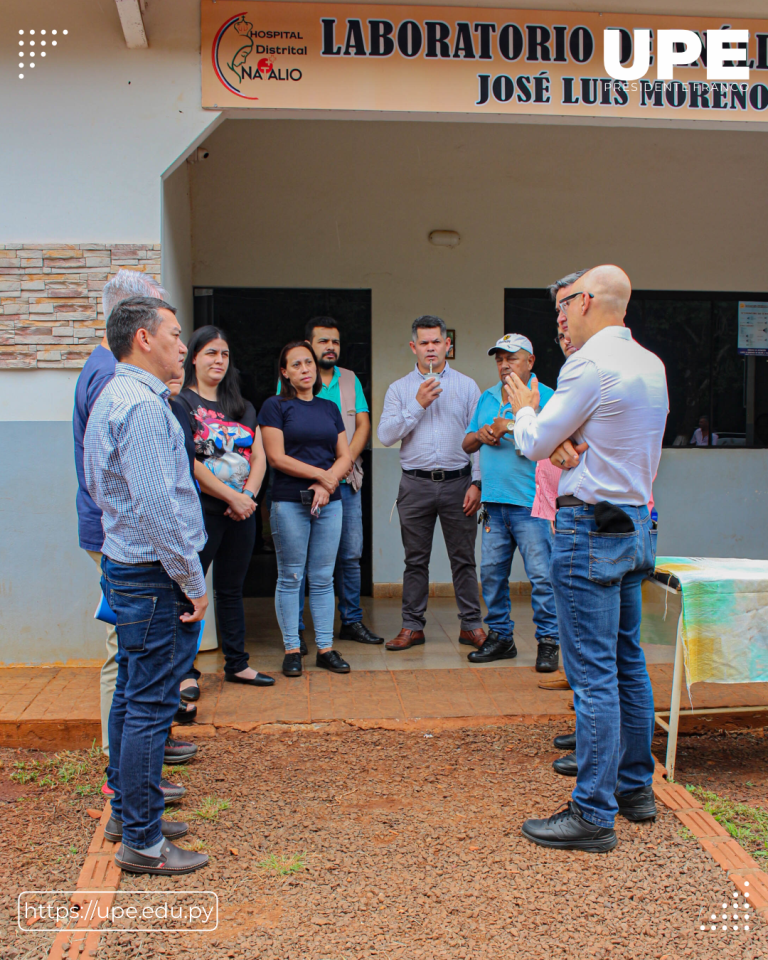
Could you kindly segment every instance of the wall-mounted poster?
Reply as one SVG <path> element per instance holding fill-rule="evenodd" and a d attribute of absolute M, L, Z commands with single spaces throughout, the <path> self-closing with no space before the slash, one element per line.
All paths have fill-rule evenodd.
<path fill-rule="evenodd" d="M 739 355 L 758 356 L 768 356 L 768 302 L 762 301 L 740 301 L 738 311 L 738 351 Z"/>

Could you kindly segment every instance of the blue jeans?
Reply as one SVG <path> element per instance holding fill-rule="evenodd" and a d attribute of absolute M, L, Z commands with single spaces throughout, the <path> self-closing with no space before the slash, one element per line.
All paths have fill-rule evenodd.
<path fill-rule="evenodd" d="M 123 842 L 129 847 L 142 850 L 161 841 L 160 819 L 164 808 L 164 798 L 160 788 L 165 744 L 179 700 L 179 683 L 192 664 L 196 655 L 199 623 L 185 624 L 179 619 L 182 613 L 193 611 L 192 604 L 160 565 L 127 565 L 114 562 L 105 556 L 102 562 L 102 589 L 109 605 L 117 617 L 118 669 L 108 726 L 110 750 L 107 775 L 109 786 L 113 789 L 112 812 L 123 824 Z"/>
<path fill-rule="evenodd" d="M 318 647 L 321 651 L 331 649 L 333 642 L 334 603 L 333 575 L 342 527 L 342 502 L 338 499 L 323 506 L 318 517 L 311 517 L 311 508 L 300 503 L 285 501 L 273 502 L 270 514 L 271 527 L 278 565 L 278 578 L 275 599 L 276 612 L 286 652 L 298 652 L 300 647 L 298 632 L 299 626 L 299 612 L 303 599 L 301 592 L 305 568 L 309 578 L 310 604 Z"/>
<path fill-rule="evenodd" d="M 361 496 L 360 491 L 354 492 L 347 482 L 340 484 L 343 513 L 341 536 L 334 573 L 334 583 L 342 625 L 361 622 L 363 614 L 360 602 L 361 583 L 360 560 L 363 549 L 363 529 Z M 299 630 L 303 630 L 305 626 L 303 617 L 306 571 L 300 594 Z"/>
<path fill-rule="evenodd" d="M 536 628 L 536 639 L 557 643 L 559 635 L 555 601 L 549 572 L 552 544 L 551 528 L 547 520 L 532 517 L 530 508 L 499 503 L 483 503 L 490 519 L 482 526 L 481 579 L 483 598 L 489 611 L 484 621 L 489 630 L 496 631 L 501 637 L 512 638 L 515 623 L 511 618 L 509 580 L 515 548 L 520 550 L 526 574 L 531 582 L 533 617 Z"/>
<path fill-rule="evenodd" d="M 586 820 L 603 827 L 612 827 L 618 808 L 614 793 L 624 794 L 651 785 L 654 766 L 651 745 L 654 726 L 653 694 L 640 641 L 642 582 L 655 566 L 656 536 L 647 507 L 621 506 L 636 527 L 632 533 L 597 533 L 593 506 L 559 508 L 557 514 L 551 571 L 558 613 L 564 668 L 573 691 L 576 720 L 578 778 L 572 795 Z"/>

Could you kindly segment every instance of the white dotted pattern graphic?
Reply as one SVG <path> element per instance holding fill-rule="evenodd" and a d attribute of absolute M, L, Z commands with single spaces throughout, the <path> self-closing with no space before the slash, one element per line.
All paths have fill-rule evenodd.
<path fill-rule="evenodd" d="M 739 892 L 735 890 L 732 894 L 733 904 L 722 903 L 722 911 L 735 911 L 729 916 L 729 912 L 724 912 L 719 916 L 713 912 L 710 916 L 710 924 L 701 923 L 699 927 L 700 931 L 719 932 L 725 932 L 729 930 L 728 923 L 729 919 L 737 922 L 732 924 L 732 930 L 736 932 L 741 931 L 747 932 L 751 929 L 749 924 L 750 916 L 749 891 L 744 892 L 744 901 L 742 905 L 739 904 Z M 749 881 L 744 881 L 744 886 L 749 887 Z"/>
<path fill-rule="evenodd" d="M 18 42 L 20 48 L 19 53 L 19 57 L 18 70 L 24 71 L 25 67 L 35 68 L 36 64 L 34 59 L 39 52 L 39 57 L 46 57 L 48 51 L 31 49 L 37 45 L 43 47 L 47 46 L 48 41 L 31 39 L 37 32 L 41 36 L 46 36 L 49 32 L 45 28 L 38 31 L 34 29 L 25 30 L 20 28 L 18 33 L 22 38 L 26 35 L 30 37 L 30 40 L 20 39 Z M 56 29 L 50 29 L 51 36 L 57 36 L 60 32 Z M 19 72 L 18 77 L 22 81 L 25 77 L 25 72 Z M 53 48 L 57 46 L 57 40 L 50 40 L 50 44 Z M 69 31 L 64 29 L 60 31 L 63 36 L 68 35 Z M 28 63 L 22 58 L 29 57 Z M 28 46 L 30 49 L 24 49 Z"/>

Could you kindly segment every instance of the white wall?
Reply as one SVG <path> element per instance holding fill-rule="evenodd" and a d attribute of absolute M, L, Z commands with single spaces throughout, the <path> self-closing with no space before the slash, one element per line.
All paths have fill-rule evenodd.
<path fill-rule="evenodd" d="M 21 370 L 4 370 L 0 376 L 0 421 L 71 421 L 72 417 L 74 392 L 79 370 L 51 369 L 39 370 L 31 369 Z"/>
<path fill-rule="evenodd" d="M 200 108 L 199 0 L 151 0 L 144 15 L 151 46 L 144 50 L 127 50 L 114 0 L 26 0 L 2 5 L 0 13 L 0 65 L 3 77 L 3 95 L 0 104 L 0 166 L 14 190 L 5 192 L 0 217 L 0 242 L 157 242 L 160 238 L 161 174 L 218 115 Z M 59 28 L 58 46 L 18 81 L 18 29 Z"/>
<path fill-rule="evenodd" d="M 189 187 L 189 164 L 183 161 L 176 170 L 163 180 L 162 241 L 162 281 L 172 303 L 177 307 L 179 319 L 185 338 L 189 337 L 194 329 L 192 259 L 191 211 Z"/>

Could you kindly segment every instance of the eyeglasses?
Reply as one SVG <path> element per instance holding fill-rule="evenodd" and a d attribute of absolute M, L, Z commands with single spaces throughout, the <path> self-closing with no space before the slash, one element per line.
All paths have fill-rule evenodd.
<path fill-rule="evenodd" d="M 565 335 L 564 333 L 560 333 L 554 338 L 554 342 L 559 345 L 565 340 Z"/>
<path fill-rule="evenodd" d="M 565 306 L 576 297 L 586 295 L 591 299 L 595 298 L 593 293 L 577 292 L 561 299 L 557 306 L 557 313 L 563 312 L 565 315 Z"/>

